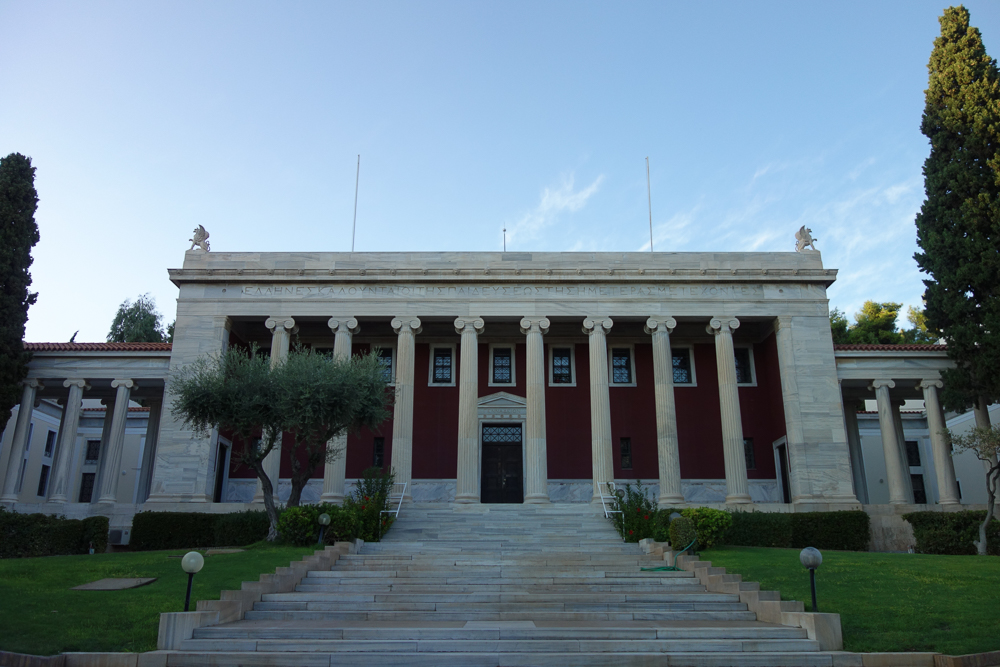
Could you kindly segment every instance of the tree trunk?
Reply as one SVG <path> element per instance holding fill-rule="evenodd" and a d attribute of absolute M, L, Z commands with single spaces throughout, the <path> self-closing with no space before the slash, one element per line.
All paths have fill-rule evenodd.
<path fill-rule="evenodd" d="M 277 527 L 278 517 L 273 495 L 273 486 L 260 461 L 252 461 L 247 464 L 255 471 L 262 486 L 263 501 L 269 521 L 269 528 L 266 540 L 273 543 L 278 537 Z"/>
<path fill-rule="evenodd" d="M 995 509 L 996 495 L 998 479 L 1000 476 L 1000 464 L 993 462 L 987 474 L 987 511 L 985 519 L 979 528 L 979 542 L 976 544 L 978 555 L 988 555 L 987 531 L 988 527 L 992 520 Z"/>

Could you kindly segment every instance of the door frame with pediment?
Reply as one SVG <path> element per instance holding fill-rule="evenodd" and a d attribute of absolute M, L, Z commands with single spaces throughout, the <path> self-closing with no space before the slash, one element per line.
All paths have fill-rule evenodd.
<path fill-rule="evenodd" d="M 482 493 L 483 429 L 485 424 L 519 424 L 521 432 L 522 487 L 527 474 L 526 465 L 525 437 L 527 416 L 526 403 L 526 398 L 501 391 L 479 397 L 477 404 L 478 430 L 478 438 L 480 469 L 477 476 L 480 498 L 482 498 Z"/>

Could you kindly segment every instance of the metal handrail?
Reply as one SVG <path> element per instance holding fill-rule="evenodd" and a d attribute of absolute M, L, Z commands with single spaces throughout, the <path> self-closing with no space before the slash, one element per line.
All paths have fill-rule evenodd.
<path fill-rule="evenodd" d="M 605 515 L 605 517 L 610 519 L 612 514 L 617 513 L 622 514 L 622 510 L 615 510 L 608 506 L 610 502 L 612 504 L 617 494 L 617 489 L 614 482 L 606 482 L 606 483 L 599 485 L 600 493 L 600 497 Z M 606 487 L 608 491 L 604 491 Z"/>
<path fill-rule="evenodd" d="M 382 510 L 381 513 L 386 514 L 392 514 L 396 519 L 398 517 L 406 491 L 408 483 L 394 483 L 388 497 L 390 503 L 395 503 L 396 505 L 395 509 Z M 398 494 L 393 492 L 398 487 L 402 487 Z"/>

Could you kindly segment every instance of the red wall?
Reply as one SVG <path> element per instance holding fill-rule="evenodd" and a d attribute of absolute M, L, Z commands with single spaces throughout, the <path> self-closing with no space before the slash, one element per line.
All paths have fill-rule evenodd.
<path fill-rule="evenodd" d="M 589 370 L 589 344 L 583 343 L 574 345 L 576 386 L 548 386 L 548 378 L 546 374 L 546 429 L 548 476 L 552 479 L 590 479 L 592 475 Z M 546 363 L 548 363 L 549 346 L 546 345 Z"/>
<path fill-rule="evenodd" d="M 457 474 L 458 383 L 454 386 L 428 386 L 430 345 L 418 343 L 415 348 L 414 416 L 413 423 L 413 459 L 412 478 L 417 479 L 455 478 Z M 456 381 L 460 376 L 460 349 L 457 345 L 455 349 Z"/>
<path fill-rule="evenodd" d="M 614 476 L 619 479 L 658 478 L 654 379 L 653 374 L 652 343 L 634 345 L 635 387 L 609 386 Z M 620 441 L 623 437 L 631 437 L 632 457 L 632 470 L 621 470 Z M 588 470 L 586 478 L 591 478 L 593 472 Z"/>

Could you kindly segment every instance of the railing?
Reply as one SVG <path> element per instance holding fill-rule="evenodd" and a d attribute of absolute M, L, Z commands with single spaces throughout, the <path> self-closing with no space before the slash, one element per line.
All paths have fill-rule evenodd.
<path fill-rule="evenodd" d="M 390 509 L 386 510 L 382 510 L 381 514 L 391 514 L 394 518 L 398 517 L 406 491 L 408 483 L 394 483 L 390 491 L 388 497 L 388 502 Z M 395 505 L 395 509 L 391 508 Z"/>
<path fill-rule="evenodd" d="M 614 482 L 606 482 L 599 485 L 600 495 L 602 505 L 606 518 L 610 519 L 612 514 L 622 514 L 621 510 L 617 510 L 613 509 L 615 500 L 618 495 L 618 491 Z"/>

